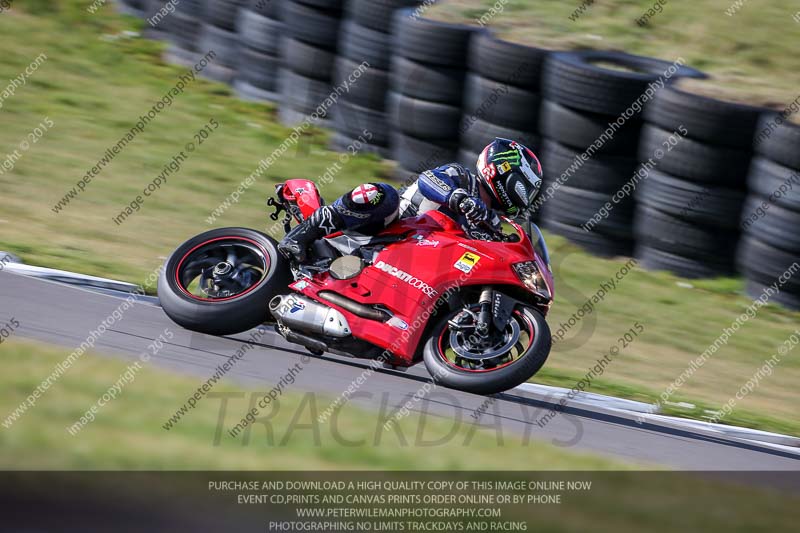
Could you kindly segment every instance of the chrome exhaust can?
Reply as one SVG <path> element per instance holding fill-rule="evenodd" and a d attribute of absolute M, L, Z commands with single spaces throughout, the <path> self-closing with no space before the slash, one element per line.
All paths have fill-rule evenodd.
<path fill-rule="evenodd" d="M 292 294 L 275 296 L 269 303 L 269 309 L 278 322 L 292 330 L 336 337 L 346 337 L 351 335 L 349 324 L 343 314 L 337 310 L 323 305 L 304 296 Z"/>

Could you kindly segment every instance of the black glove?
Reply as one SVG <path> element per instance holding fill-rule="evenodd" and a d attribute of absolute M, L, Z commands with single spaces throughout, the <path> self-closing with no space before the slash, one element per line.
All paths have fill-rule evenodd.
<path fill-rule="evenodd" d="M 485 221 L 489 218 L 489 213 L 488 209 L 482 200 L 477 197 L 468 195 L 463 189 L 457 189 L 451 195 L 449 202 L 450 208 L 464 215 L 467 220 L 471 225 L 475 226 Z"/>

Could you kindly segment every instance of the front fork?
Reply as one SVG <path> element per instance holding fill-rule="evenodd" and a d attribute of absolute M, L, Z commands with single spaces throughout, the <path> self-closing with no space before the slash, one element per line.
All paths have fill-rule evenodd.
<path fill-rule="evenodd" d="M 481 291 L 479 301 L 479 308 L 475 325 L 475 333 L 482 338 L 486 338 L 489 335 L 492 324 L 497 331 L 504 331 L 510 320 L 514 308 L 518 302 L 499 291 L 495 291 L 491 286 L 484 286 Z M 469 312 L 467 306 L 464 311 Z"/>

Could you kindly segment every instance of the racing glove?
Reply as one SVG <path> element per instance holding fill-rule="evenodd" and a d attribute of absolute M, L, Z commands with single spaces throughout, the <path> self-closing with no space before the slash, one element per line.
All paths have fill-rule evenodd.
<path fill-rule="evenodd" d="M 475 226 L 485 221 L 489 218 L 489 213 L 488 209 L 484 203 L 479 197 L 471 196 L 463 189 L 456 189 L 451 195 L 448 204 L 450 209 L 463 215 L 471 225 Z"/>

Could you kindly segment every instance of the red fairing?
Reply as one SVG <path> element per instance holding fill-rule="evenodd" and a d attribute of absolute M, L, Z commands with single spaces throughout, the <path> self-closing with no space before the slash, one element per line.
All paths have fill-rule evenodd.
<path fill-rule="evenodd" d="M 527 236 L 515 243 L 494 242 L 466 239 L 460 227 L 450 218 L 440 212 L 432 211 L 419 217 L 401 220 L 391 225 L 383 234 L 407 234 L 406 240 L 386 246 L 357 277 L 347 280 L 336 280 L 326 272 L 293 284 L 293 289 L 342 312 L 347 319 L 354 336 L 387 350 L 405 364 L 411 364 L 429 318 L 438 305 L 444 305 L 440 298 L 448 289 L 472 285 L 483 285 L 524 287 L 512 269 L 511 264 L 538 259 Z M 325 300 L 319 293 L 326 290 L 333 291 L 365 305 L 383 304 L 395 317 L 388 322 L 380 322 L 359 317 Z M 542 274 L 548 276 L 547 285 L 552 289 L 552 280 L 546 267 Z"/>
<path fill-rule="evenodd" d="M 300 210 L 304 218 L 307 218 L 322 205 L 320 193 L 314 183 L 305 179 L 290 179 L 285 182 L 281 191 L 283 198 L 291 203 L 296 203 Z"/>

